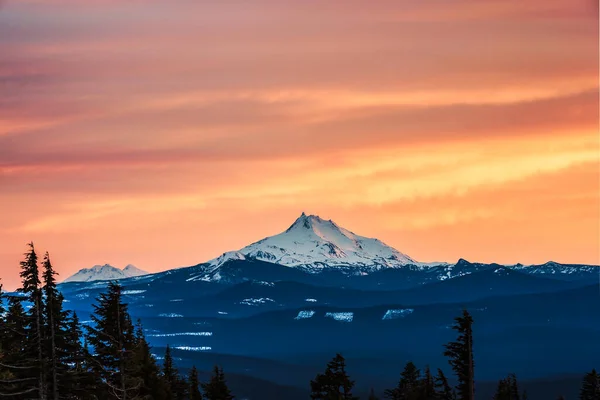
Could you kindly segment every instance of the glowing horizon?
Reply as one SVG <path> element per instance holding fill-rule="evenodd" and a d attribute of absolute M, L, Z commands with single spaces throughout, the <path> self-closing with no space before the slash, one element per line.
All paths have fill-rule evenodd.
<path fill-rule="evenodd" d="M 540 264 L 550 261 L 600 265 L 600 161 L 597 3 L 586 0 L 491 0 L 486 2 L 425 0 L 381 1 L 367 6 L 360 1 L 307 3 L 291 1 L 211 2 L 148 0 L 135 1 L 9 0 L 0 6 L 0 67 L 0 277 L 7 289 L 18 285 L 18 265 L 27 242 L 34 241 L 38 252 L 49 251 L 63 280 L 80 269 L 106 263 L 119 267 L 131 264 L 152 272 L 203 262 L 284 230 L 302 212 L 319 215 L 363 236 L 375 237 L 417 260 L 454 262 L 460 258 L 482 262 Z"/>

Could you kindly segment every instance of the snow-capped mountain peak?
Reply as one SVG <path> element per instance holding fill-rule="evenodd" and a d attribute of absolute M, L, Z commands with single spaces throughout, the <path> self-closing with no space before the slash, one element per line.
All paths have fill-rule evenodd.
<path fill-rule="evenodd" d="M 338 225 L 331 220 L 325 220 L 316 215 L 307 215 L 304 213 L 284 232 L 261 240 L 235 252 L 226 253 L 220 257 L 209 262 L 213 266 L 218 266 L 233 258 L 237 259 L 252 258 L 292 267 L 302 267 L 310 269 L 328 267 L 396 267 L 411 264 L 418 264 L 412 258 L 387 245 L 379 240 L 360 236 Z"/>
<path fill-rule="evenodd" d="M 144 275 L 148 274 L 149 273 L 143 270 L 142 270 L 131 264 L 129 264 L 125 267 L 124 267 L 122 271 L 129 277 L 132 277 Z"/>
<path fill-rule="evenodd" d="M 86 268 L 82 269 L 73 275 L 64 280 L 63 282 L 85 282 L 107 280 L 115 280 L 145 275 L 149 273 L 129 264 L 122 270 L 105 263 L 104 265 L 96 265 L 90 268 Z"/>

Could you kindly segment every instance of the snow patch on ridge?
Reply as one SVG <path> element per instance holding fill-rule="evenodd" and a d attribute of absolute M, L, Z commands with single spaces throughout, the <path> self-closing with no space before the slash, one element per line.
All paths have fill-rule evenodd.
<path fill-rule="evenodd" d="M 248 298 L 241 301 L 240 304 L 254 306 L 267 303 L 268 302 L 274 302 L 274 300 L 269 298 Z"/>
<path fill-rule="evenodd" d="M 331 318 L 337 321 L 350 322 L 354 321 L 353 320 L 354 314 L 353 312 L 327 312 L 325 315 L 326 318 Z"/>
<path fill-rule="evenodd" d="M 297 316 L 293 319 L 299 320 L 303 319 L 307 319 L 313 317 L 315 313 L 315 311 L 311 310 L 305 310 L 303 311 L 299 311 Z"/>
<path fill-rule="evenodd" d="M 173 349 L 188 351 L 192 351 L 196 352 L 203 351 L 208 351 L 212 350 L 212 347 L 208 346 L 195 347 L 187 346 L 177 346 Z"/>
<path fill-rule="evenodd" d="M 176 318 L 182 318 L 183 316 L 183 315 L 175 313 L 162 313 L 158 315 L 159 317 Z"/>
<path fill-rule="evenodd" d="M 388 320 L 402 318 L 413 313 L 415 309 L 391 309 L 386 311 L 386 312 L 382 318 L 382 320 Z"/>
<path fill-rule="evenodd" d="M 153 334 L 147 335 L 150 337 L 168 337 L 189 336 L 213 336 L 213 332 L 182 332 L 180 333 L 163 333 Z"/>
<path fill-rule="evenodd" d="M 232 252 L 228 252 L 224 253 L 220 256 L 215 259 L 209 261 L 208 264 L 211 266 L 219 266 L 230 260 L 244 260 L 247 258 L 241 252 L 231 251 Z"/>
<path fill-rule="evenodd" d="M 148 290 L 126 290 L 121 293 L 124 295 L 133 295 L 145 293 Z"/>

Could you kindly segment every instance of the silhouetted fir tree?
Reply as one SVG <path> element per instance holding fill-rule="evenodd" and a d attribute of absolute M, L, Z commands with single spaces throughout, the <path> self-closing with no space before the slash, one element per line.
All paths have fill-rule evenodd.
<path fill-rule="evenodd" d="M 515 374 L 509 374 L 506 378 L 499 381 L 496 392 L 494 396 L 494 400 L 520 400 L 520 395 L 518 390 L 518 386 L 517 379 Z"/>
<path fill-rule="evenodd" d="M 4 299 L 3 286 L 0 281 L 0 379 L 4 379 L 4 375 L 7 371 L 2 365 L 6 343 L 9 337 L 8 332 L 6 328 L 6 309 L 4 303 Z"/>
<path fill-rule="evenodd" d="M 171 352 L 170 346 L 167 345 L 164 358 L 162 373 L 167 389 L 167 399 L 178 400 L 183 400 L 186 396 L 186 389 L 187 384 L 184 379 L 180 376 L 179 372 L 174 364 Z"/>
<path fill-rule="evenodd" d="M 456 323 L 452 328 L 457 331 L 459 335 L 455 342 L 451 342 L 445 345 L 445 349 L 444 356 L 449 357 L 449 362 L 457 377 L 458 383 L 457 387 L 458 397 L 461 400 L 474 400 L 474 371 L 472 326 L 473 320 L 467 310 L 463 310 L 463 315 L 459 317 L 455 318 Z"/>
<path fill-rule="evenodd" d="M 592 371 L 586 374 L 583 380 L 579 396 L 580 400 L 600 400 L 600 376 L 596 370 L 592 368 Z"/>
<path fill-rule="evenodd" d="M 528 400 L 528 394 L 526 390 L 524 390 L 522 394 L 522 400 Z"/>
<path fill-rule="evenodd" d="M 29 251 L 24 254 L 25 260 L 20 263 L 21 269 L 20 276 L 22 279 L 22 287 L 17 290 L 26 295 L 26 299 L 31 303 L 27 327 L 27 337 L 31 343 L 23 352 L 22 357 L 30 362 L 34 367 L 31 369 L 33 376 L 37 377 L 38 399 L 43 400 L 47 399 L 45 372 L 44 345 L 42 311 L 42 294 L 38 263 L 38 258 L 33 243 L 28 243 Z"/>
<path fill-rule="evenodd" d="M 352 395 L 352 389 L 354 386 L 354 381 L 351 381 L 345 369 L 345 360 L 342 355 L 338 354 L 328 363 L 324 374 L 318 374 L 315 379 L 310 383 L 311 387 L 311 399 L 345 399 L 356 399 L 358 398 Z"/>
<path fill-rule="evenodd" d="M 375 394 L 375 392 L 373 388 L 371 388 L 370 391 L 369 395 L 368 400 L 379 400 L 379 399 Z"/>
<path fill-rule="evenodd" d="M 2 339 L 4 338 L 4 334 L 2 329 L 4 325 L 5 321 L 5 316 L 6 310 L 4 302 L 4 298 L 3 285 L 0 278 L 0 332 L 0 356 L 2 353 Z"/>
<path fill-rule="evenodd" d="M 87 342 L 93 349 L 93 353 L 90 359 L 92 372 L 97 375 L 102 384 L 98 389 L 100 398 L 117 399 L 130 399 L 136 395 L 142 384 L 140 379 L 132 374 L 133 366 L 131 362 L 136 342 L 133 327 L 127 305 L 122 302 L 122 293 L 121 286 L 112 282 L 108 286 L 108 292 L 100 295 L 97 299 L 98 304 L 94 305 L 94 312 L 91 317 L 93 325 L 88 327 Z"/>
<path fill-rule="evenodd" d="M 201 384 L 201 387 L 204 393 L 204 400 L 231 400 L 235 399 L 227 386 L 222 368 L 215 366 L 213 370 L 213 373 L 210 379 L 207 383 Z"/>
<path fill-rule="evenodd" d="M 54 270 L 47 252 L 42 263 L 43 271 L 43 289 L 44 299 L 42 313 L 44 324 L 43 328 L 44 344 L 44 354 L 47 361 L 46 373 L 48 392 L 51 399 L 55 400 L 59 400 L 61 391 L 62 382 L 58 382 L 67 376 L 70 356 L 67 341 L 67 322 L 68 314 L 63 308 L 63 295 L 57 290 L 55 277 L 56 273 Z"/>
<path fill-rule="evenodd" d="M 139 377 L 141 381 L 141 385 L 138 391 L 138 397 L 142 399 L 167 399 L 166 386 L 161 376 L 159 367 L 154 357 L 151 353 L 151 348 L 147 341 L 143 332 L 143 327 L 138 319 L 135 332 L 135 347 L 133 351 L 132 363 L 133 367 L 132 375 Z"/>
<path fill-rule="evenodd" d="M 384 392 L 384 396 L 386 399 L 397 400 L 407 400 L 420 399 L 421 393 L 421 373 L 420 371 L 413 362 L 409 361 L 405 366 L 398 384 L 396 388 L 392 389 L 388 389 Z"/>
<path fill-rule="evenodd" d="M 421 381 L 421 393 L 420 398 L 424 400 L 435 400 L 436 396 L 434 379 L 431 373 L 429 365 L 425 369 L 424 375 Z"/>
<path fill-rule="evenodd" d="M 564 396 L 562 395 L 561 395 L 556 399 L 559 400 L 565 400 Z"/>
<path fill-rule="evenodd" d="M 190 371 L 188 379 L 189 389 L 188 391 L 189 395 L 189 400 L 202 400 L 202 395 L 200 391 L 200 385 L 197 368 L 194 365 Z"/>
<path fill-rule="evenodd" d="M 519 392 L 517 379 L 515 373 L 508 375 L 508 379 L 510 383 L 510 388 L 511 400 L 520 400 L 520 394 Z"/>
<path fill-rule="evenodd" d="M 435 379 L 436 399 L 441 400 L 454 400 L 455 396 L 451 386 L 449 384 L 447 379 L 442 370 L 438 368 L 437 373 Z"/>
<path fill-rule="evenodd" d="M 91 356 L 88 354 L 87 349 L 82 342 L 84 338 L 80 323 L 77 314 L 73 312 L 69 314 L 66 323 L 65 341 L 66 345 L 66 357 L 63 358 L 63 362 L 71 365 L 61 382 L 61 391 L 65 393 L 67 398 L 74 399 L 94 399 L 98 384 L 92 375 L 90 363 Z"/>
<path fill-rule="evenodd" d="M 22 303 L 24 298 L 12 296 L 8 298 L 8 307 L 5 318 L 3 320 L 2 356 L 0 361 L 2 369 L 2 383 L 0 391 L 3 397 L 7 397 L 13 399 L 29 399 L 34 398 L 38 391 L 36 384 L 40 378 L 36 375 L 37 365 L 31 363 L 31 360 L 23 357 L 25 353 L 29 354 L 31 342 L 27 337 L 28 333 L 27 329 L 29 322 Z"/>
<path fill-rule="evenodd" d="M 509 385 L 506 379 L 501 379 L 498 383 L 495 395 L 494 394 L 493 400 L 509 400 L 511 394 L 510 390 Z"/>

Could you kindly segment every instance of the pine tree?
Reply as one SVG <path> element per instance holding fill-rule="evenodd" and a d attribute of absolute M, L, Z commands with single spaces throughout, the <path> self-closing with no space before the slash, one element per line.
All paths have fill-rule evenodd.
<path fill-rule="evenodd" d="M 182 400 L 186 398 L 186 382 L 181 377 L 173 361 L 170 346 L 167 345 L 165 353 L 163 368 L 162 372 L 163 378 L 167 387 L 167 399 Z"/>
<path fill-rule="evenodd" d="M 61 389 L 69 399 L 93 399 L 99 383 L 95 380 L 91 371 L 91 356 L 82 342 L 83 334 L 77 313 L 69 313 L 66 323 L 65 342 L 65 356 L 62 361 L 71 366 L 64 377 L 61 381 Z"/>
<path fill-rule="evenodd" d="M 91 317 L 94 326 L 87 326 L 88 331 L 87 338 L 88 344 L 92 346 L 94 353 L 90 359 L 93 363 L 91 367 L 93 372 L 103 383 L 102 387 L 105 391 L 106 398 L 127 400 L 135 396 L 142 384 L 141 380 L 132 374 L 133 367 L 131 361 L 133 357 L 133 350 L 136 343 L 132 324 L 126 304 L 122 302 L 122 293 L 121 286 L 111 282 L 108 286 L 108 292 L 100 295 L 97 300 L 98 304 L 94 305 L 94 313 Z"/>
<path fill-rule="evenodd" d="M 24 359 L 28 360 L 35 366 L 32 370 L 32 374 L 37 378 L 37 386 L 38 398 L 41 400 L 46 400 L 47 396 L 46 389 L 45 371 L 44 346 L 42 311 L 42 296 L 41 283 L 39 274 L 38 259 L 33 243 L 28 243 L 29 251 L 24 254 L 25 260 L 20 263 L 21 267 L 20 277 L 22 278 L 22 287 L 17 290 L 25 295 L 26 298 L 31 304 L 28 321 L 27 332 L 27 337 L 31 342 L 22 355 Z"/>
<path fill-rule="evenodd" d="M 354 386 L 354 381 L 351 381 L 345 369 L 345 360 L 342 355 L 338 354 L 328 363 L 324 374 L 318 374 L 315 379 L 310 383 L 311 387 L 311 399 L 334 399 L 347 400 L 358 399 L 351 394 Z"/>
<path fill-rule="evenodd" d="M 499 380 L 496 391 L 495 396 L 494 394 L 493 400 L 506 400 L 510 399 L 510 392 L 509 385 L 506 379 L 501 379 L 503 380 Z"/>
<path fill-rule="evenodd" d="M 45 357 L 47 360 L 47 381 L 48 391 L 52 400 L 59 400 L 60 394 L 59 377 L 65 377 L 67 366 L 64 359 L 67 355 L 65 339 L 66 333 L 66 319 L 67 315 L 63 309 L 63 297 L 57 290 L 55 277 L 56 273 L 54 270 L 48 253 L 46 253 L 42 264 L 43 268 L 43 292 L 45 299 L 43 305 L 42 314 L 44 323 L 44 337 L 45 341 L 44 350 Z"/>
<path fill-rule="evenodd" d="M 204 400 L 234 400 L 235 398 L 231 393 L 229 389 L 226 384 L 225 377 L 222 368 L 215 366 L 210 380 L 206 383 L 201 385 L 204 395 Z"/>
<path fill-rule="evenodd" d="M 448 381 L 442 370 L 438 368 L 437 375 L 435 379 L 436 399 L 443 400 L 454 400 L 455 397 L 452 389 L 448 382 Z"/>
<path fill-rule="evenodd" d="M 449 362 L 458 379 L 457 392 L 460 400 L 474 400 L 474 371 L 472 326 L 473 320 L 467 310 L 463 310 L 463 316 L 455 318 L 456 323 L 452 328 L 457 331 L 459 335 L 455 342 L 451 342 L 445 345 L 446 350 L 443 354 L 449 358 Z"/>
<path fill-rule="evenodd" d="M 425 372 L 423 377 L 421 381 L 421 394 L 420 398 L 424 400 L 435 400 L 436 395 L 435 388 L 435 384 L 434 379 L 431 373 L 429 366 L 426 366 Z"/>
<path fill-rule="evenodd" d="M 166 388 L 163 380 L 160 375 L 160 369 L 154 357 L 151 353 L 151 348 L 147 341 L 143 332 L 143 327 L 138 319 L 135 332 L 135 339 L 136 343 L 133 352 L 132 364 L 134 369 L 132 375 L 138 377 L 141 382 L 141 386 L 138 391 L 138 396 L 143 399 L 166 399 L 167 395 Z"/>
<path fill-rule="evenodd" d="M 509 374 L 506 378 L 499 381 L 498 384 L 496 393 L 494 396 L 493 400 L 520 400 L 520 395 L 518 390 L 518 386 L 517 379 L 515 374 Z"/>
<path fill-rule="evenodd" d="M 3 286 L 0 281 L 0 379 L 4 379 L 4 375 L 6 371 L 5 367 L 2 367 L 2 362 L 4 357 L 4 353 L 6 349 L 7 342 L 9 339 L 8 332 L 6 328 L 6 309 L 4 303 L 4 299 Z"/>
<path fill-rule="evenodd" d="M 592 371 L 586 374 L 583 380 L 580 393 L 579 400 L 600 400 L 600 376 L 594 368 Z"/>
<path fill-rule="evenodd" d="M 508 376 L 509 385 L 510 397 L 511 400 L 520 400 L 520 394 L 519 392 L 517 379 L 515 374 L 513 373 Z"/>
<path fill-rule="evenodd" d="M 421 386 L 420 382 L 421 378 L 421 373 L 420 371 L 413 362 L 409 361 L 405 366 L 398 384 L 396 388 L 387 390 L 383 393 L 385 398 L 393 400 L 415 400 L 420 398 L 421 394 Z"/>
<path fill-rule="evenodd" d="M 9 397 L 13 399 L 31 398 L 32 394 L 40 392 L 35 384 L 39 379 L 35 371 L 37 368 L 37 364 L 31 364 L 30 360 L 23 357 L 23 355 L 29 348 L 32 342 L 27 338 L 28 333 L 27 328 L 29 321 L 23 306 L 23 297 L 12 296 L 8 298 L 8 308 L 3 326 L 3 349 L 1 361 L 2 371 L 2 390 L 0 390 L 2 397 Z"/>
<path fill-rule="evenodd" d="M 197 368 L 193 366 L 190 372 L 188 380 L 189 386 L 189 400 L 202 400 L 202 395 L 200 391 L 200 385 Z"/>

